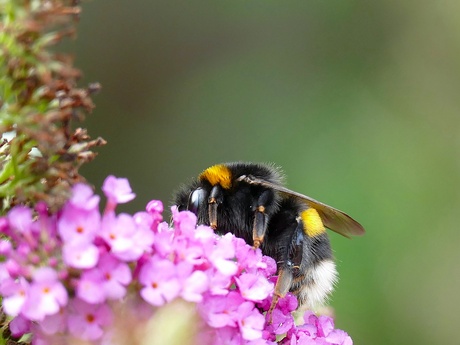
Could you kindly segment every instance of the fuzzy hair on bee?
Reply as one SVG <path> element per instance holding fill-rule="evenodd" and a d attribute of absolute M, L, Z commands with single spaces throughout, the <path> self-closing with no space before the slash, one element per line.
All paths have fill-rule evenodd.
<path fill-rule="evenodd" d="M 214 165 L 206 169 L 194 180 L 180 189 L 175 195 L 174 202 L 180 211 L 188 210 L 196 214 L 199 223 L 211 226 L 220 235 L 230 232 L 244 240 L 255 248 L 260 248 L 263 254 L 271 257 L 277 262 L 278 278 L 271 310 L 276 304 L 278 299 L 290 291 L 296 295 L 301 306 L 308 308 L 314 308 L 323 304 L 332 291 L 338 276 L 326 228 L 330 229 L 346 237 L 364 234 L 364 228 L 348 215 L 341 211 L 302 194 L 287 189 L 284 185 L 284 179 L 280 169 L 270 164 L 235 162 Z"/>

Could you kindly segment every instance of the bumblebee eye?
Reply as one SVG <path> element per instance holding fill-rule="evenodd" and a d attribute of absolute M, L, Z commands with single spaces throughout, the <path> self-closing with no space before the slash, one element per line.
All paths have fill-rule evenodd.
<path fill-rule="evenodd" d="M 198 214 L 198 212 L 200 205 L 206 197 L 206 191 L 201 188 L 197 188 L 197 189 L 190 193 L 189 199 L 188 202 L 187 209 L 195 214 Z"/>

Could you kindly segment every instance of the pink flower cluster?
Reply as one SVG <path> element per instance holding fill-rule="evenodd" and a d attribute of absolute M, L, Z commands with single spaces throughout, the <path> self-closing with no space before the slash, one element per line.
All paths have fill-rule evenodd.
<path fill-rule="evenodd" d="M 12 317 L 10 328 L 14 336 L 31 333 L 35 344 L 53 343 L 52 339 L 65 339 L 70 336 L 97 344 L 110 343 L 110 330 L 114 317 L 114 305 L 136 297 L 149 304 L 152 312 L 178 298 L 195 303 L 203 324 L 199 335 L 201 344 L 323 344 L 352 345 L 351 338 L 343 331 L 334 329 L 333 319 L 308 313 L 304 317 L 305 324 L 296 327 L 292 313 L 297 307 L 296 296 L 290 295 L 280 299 L 271 316 L 266 315 L 271 303 L 274 287 L 276 267 L 274 260 L 249 246 L 241 239 L 229 234 L 222 237 L 216 236 L 210 227 L 197 225 L 196 216 L 189 212 L 178 212 L 173 208 L 173 227 L 162 221 L 163 204 L 158 201 L 151 201 L 144 211 L 132 215 L 115 213 L 116 204 L 128 202 L 135 197 L 127 180 L 108 176 L 102 188 L 108 200 L 103 214 L 99 209 L 100 198 L 87 185 L 79 184 L 74 187 L 72 196 L 59 213 L 49 215 L 45 205 L 38 205 L 35 210 L 22 206 L 14 207 L 6 217 L 0 218 L 0 232 L 4 234 L 0 242 L 0 292 L 5 313 Z"/>

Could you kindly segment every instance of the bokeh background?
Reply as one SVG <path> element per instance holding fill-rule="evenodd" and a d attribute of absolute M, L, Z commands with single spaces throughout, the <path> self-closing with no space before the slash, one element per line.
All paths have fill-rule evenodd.
<path fill-rule="evenodd" d="M 221 1 L 215 0 L 185 1 L 96 0 L 84 2 L 78 40 L 65 47 L 76 56 L 76 65 L 84 71 L 83 83 L 99 81 L 104 89 L 95 99 L 97 107 L 85 124 L 92 136 L 103 136 L 109 143 L 82 173 L 98 188 L 108 174 L 128 177 L 138 198 L 123 210 L 141 210 L 149 199 L 162 199 L 167 205 L 175 188 L 212 164 L 235 160 L 273 162 L 283 167 L 289 187 L 342 209 L 360 221 L 368 229 L 365 237 L 348 240 L 331 233 L 341 279 L 330 303 L 336 310 L 336 324 L 350 333 L 357 345 L 419 344 L 460 344 L 458 333 L 460 317 L 460 231 L 459 227 L 460 123 L 460 4 L 457 0 L 353 1 Z"/>

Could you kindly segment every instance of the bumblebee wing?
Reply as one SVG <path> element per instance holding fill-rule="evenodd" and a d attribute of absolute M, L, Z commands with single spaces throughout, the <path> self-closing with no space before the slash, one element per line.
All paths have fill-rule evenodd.
<path fill-rule="evenodd" d="M 264 186 L 276 190 L 281 193 L 299 198 L 301 200 L 310 207 L 315 209 L 319 214 L 325 226 L 326 227 L 346 237 L 350 238 L 352 235 L 357 236 L 363 235 L 365 231 L 362 225 L 345 213 L 335 208 L 302 194 L 298 193 L 279 185 L 263 180 L 251 176 L 244 179 L 249 183 Z"/>

